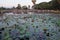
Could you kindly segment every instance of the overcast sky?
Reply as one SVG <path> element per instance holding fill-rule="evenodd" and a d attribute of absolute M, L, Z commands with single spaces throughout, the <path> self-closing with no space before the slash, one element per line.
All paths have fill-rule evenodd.
<path fill-rule="evenodd" d="M 25 5 L 28 6 L 28 5 L 32 6 L 34 4 L 30 1 L 32 0 L 0 0 L 0 7 L 3 7 L 1 6 L 6 7 L 11 7 L 15 6 L 16 8 L 17 4 L 21 4 L 21 6 Z M 36 4 L 43 2 L 48 2 L 52 0 L 36 0 Z"/>

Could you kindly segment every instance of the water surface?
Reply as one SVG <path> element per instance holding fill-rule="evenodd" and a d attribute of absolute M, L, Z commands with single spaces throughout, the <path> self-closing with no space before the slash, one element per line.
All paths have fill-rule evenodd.
<path fill-rule="evenodd" d="M 16 38 L 16 36 L 22 38 L 28 37 L 30 40 L 59 40 L 60 38 L 60 14 L 46 13 L 40 13 L 36 14 L 38 13 L 28 12 L 28 14 L 23 14 L 25 13 L 19 14 L 18 14 L 8 13 L 10 14 L 6 13 L 1 17 L 0 18 L 0 28 L 5 28 L 5 31 L 4 31 L 7 35 L 3 38 L 6 40 L 10 40 L 14 38 Z M 45 34 L 44 31 L 44 30 L 47 30 Z M 11 34 L 8 33 L 11 32 Z M 18 33 L 18 35 L 15 34 Z M 11 37 L 9 36 L 12 35 Z M 25 40 L 27 40 L 26 38 Z M 10 30 L 12 31 L 9 31 Z M 14 34 L 14 35 L 13 36 L 13 34 Z"/>

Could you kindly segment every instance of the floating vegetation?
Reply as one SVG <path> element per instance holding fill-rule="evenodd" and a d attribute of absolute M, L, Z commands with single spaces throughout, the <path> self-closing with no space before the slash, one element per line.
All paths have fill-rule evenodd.
<path fill-rule="evenodd" d="M 13 14 L 13 15 L 10 14 L 10 15 L 7 15 L 7 14 L 2 17 L 6 18 L 1 21 L 0 21 L 0 28 L 1 30 L 0 30 L 0 35 L 2 37 L 2 39 L 4 39 L 4 40 L 60 40 L 60 38 L 59 38 L 60 36 L 59 36 L 60 34 L 59 33 L 60 33 L 60 29 L 59 28 L 60 27 L 60 19 L 56 17 L 58 17 L 58 15 L 55 17 L 54 16 L 51 16 L 52 14 Z M 4 31 L 1 31 L 4 30 Z M 1 32 L 3 32 L 1 33 Z M 56 25 L 57 25 L 57 26 Z M 4 28 L 4 29 L 3 29 Z M 3 34 L 2 33 L 3 33 Z M 4 34 L 4 35 L 3 35 Z M 2 36 L 1 35 L 2 35 Z M 3 36 L 3 37 L 2 36 Z M 57 36 L 58 36 L 58 37 Z"/>
<path fill-rule="evenodd" d="M 57 20 L 56 23 L 57 26 L 60 27 L 60 20 Z"/>

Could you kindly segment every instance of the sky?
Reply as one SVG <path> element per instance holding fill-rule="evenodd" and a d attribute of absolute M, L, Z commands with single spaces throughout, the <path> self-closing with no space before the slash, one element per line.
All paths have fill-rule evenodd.
<path fill-rule="evenodd" d="M 31 1 L 33 0 L 0 0 L 0 7 L 8 7 L 9 8 L 15 6 L 16 8 L 17 4 L 21 4 L 21 6 L 25 6 L 24 5 L 28 6 L 28 5 L 32 6 L 33 4 Z M 36 0 L 36 4 L 43 2 L 48 2 L 52 0 Z"/>

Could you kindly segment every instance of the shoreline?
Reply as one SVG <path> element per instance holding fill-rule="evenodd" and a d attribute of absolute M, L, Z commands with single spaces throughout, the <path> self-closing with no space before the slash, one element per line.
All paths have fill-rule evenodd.
<path fill-rule="evenodd" d="M 16 9 L 12 10 L 0 10 L 0 14 L 7 13 L 18 13 L 16 14 L 23 12 L 32 12 L 43 13 L 55 13 L 56 15 L 56 13 L 59 14 L 60 14 L 60 11 L 58 10 L 37 10 L 33 9 L 27 10 L 21 10 Z"/>

